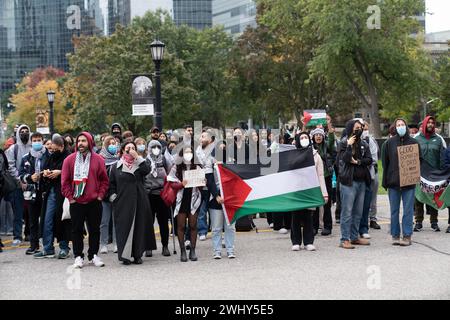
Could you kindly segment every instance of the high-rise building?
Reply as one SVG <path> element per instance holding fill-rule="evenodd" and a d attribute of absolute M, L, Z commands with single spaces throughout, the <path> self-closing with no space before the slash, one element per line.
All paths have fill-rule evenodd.
<path fill-rule="evenodd" d="M 257 8 L 254 0 L 213 0 L 212 9 L 212 16 L 213 26 L 222 25 L 225 31 L 235 36 L 238 36 L 243 33 L 248 26 L 252 27 L 256 27 L 256 14 Z"/>
<path fill-rule="evenodd" d="M 53 66 L 68 71 L 67 53 L 73 52 L 72 37 L 83 35 L 108 35 L 114 32 L 116 23 L 126 24 L 130 23 L 130 0 L 0 0 L 0 91 L 11 89 L 25 74 L 39 67 Z"/>
<path fill-rule="evenodd" d="M 194 28 L 199 29 L 203 29 L 212 26 L 212 0 L 173 0 L 173 10 L 174 22 L 178 25 L 187 25 Z"/>

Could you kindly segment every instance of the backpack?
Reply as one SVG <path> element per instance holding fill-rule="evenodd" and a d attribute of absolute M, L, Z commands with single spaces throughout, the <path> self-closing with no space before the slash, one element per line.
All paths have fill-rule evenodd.
<path fill-rule="evenodd" d="M 250 214 L 249 216 L 245 216 L 240 218 L 236 221 L 235 226 L 236 231 L 243 232 L 247 232 L 252 230 L 256 227 L 253 221 L 253 218 Z"/>

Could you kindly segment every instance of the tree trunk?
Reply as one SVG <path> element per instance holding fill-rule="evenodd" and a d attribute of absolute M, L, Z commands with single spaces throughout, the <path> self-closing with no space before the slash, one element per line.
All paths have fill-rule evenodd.
<path fill-rule="evenodd" d="M 370 102 L 371 106 L 370 111 L 370 124 L 371 128 L 370 128 L 372 133 L 375 138 L 381 138 L 382 136 L 380 125 L 379 109 L 378 102 L 378 98 L 374 87 L 369 87 L 370 97 Z"/>

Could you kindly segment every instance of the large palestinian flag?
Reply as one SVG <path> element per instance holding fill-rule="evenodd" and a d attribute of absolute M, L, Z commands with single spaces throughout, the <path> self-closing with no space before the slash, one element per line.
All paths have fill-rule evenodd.
<path fill-rule="evenodd" d="M 426 161 L 421 162 L 421 179 L 420 183 L 416 187 L 416 199 L 423 203 L 427 204 L 439 210 L 445 208 L 450 207 L 450 169 L 442 170 L 434 170 L 430 167 Z"/>
<path fill-rule="evenodd" d="M 224 200 L 224 212 L 228 224 L 232 223 L 244 216 L 261 212 L 287 212 L 316 207 L 324 205 L 324 200 L 320 188 L 315 166 L 313 154 L 311 149 L 301 150 L 296 149 L 272 155 L 272 162 L 276 164 L 276 157 L 278 157 L 278 164 L 275 170 L 270 170 L 270 165 L 254 164 L 222 164 L 217 166 L 216 170 L 219 180 L 220 187 Z"/>
<path fill-rule="evenodd" d="M 327 126 L 326 114 L 326 110 L 304 110 L 303 114 L 305 126 L 309 128 L 314 127 L 314 128 L 319 125 Z"/>

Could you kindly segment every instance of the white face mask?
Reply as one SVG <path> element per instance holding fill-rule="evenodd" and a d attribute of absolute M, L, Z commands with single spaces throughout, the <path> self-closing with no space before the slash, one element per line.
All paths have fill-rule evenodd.
<path fill-rule="evenodd" d="M 369 131 L 365 130 L 367 131 L 363 131 L 362 136 L 363 139 L 367 138 L 368 136 L 369 138 Z"/>
<path fill-rule="evenodd" d="M 310 140 L 308 139 L 301 139 L 300 142 L 300 144 L 303 148 L 307 148 L 310 144 Z"/>
<path fill-rule="evenodd" d="M 190 163 L 193 157 L 193 154 L 191 153 L 187 153 L 183 155 L 183 158 L 186 163 Z"/>
<path fill-rule="evenodd" d="M 159 156 L 160 152 L 161 154 L 161 149 L 157 148 L 152 148 L 151 150 L 153 155 L 155 156 Z"/>

